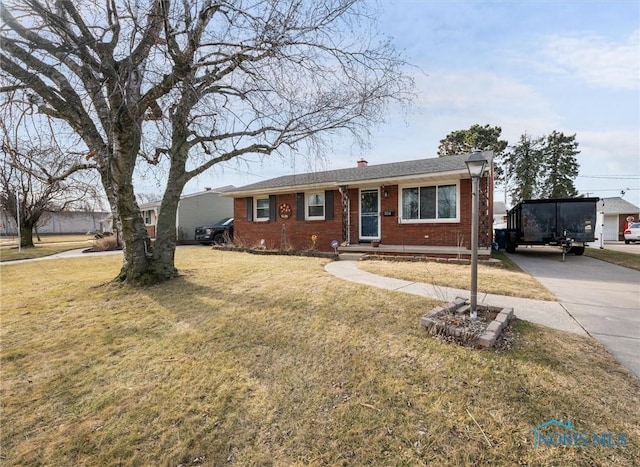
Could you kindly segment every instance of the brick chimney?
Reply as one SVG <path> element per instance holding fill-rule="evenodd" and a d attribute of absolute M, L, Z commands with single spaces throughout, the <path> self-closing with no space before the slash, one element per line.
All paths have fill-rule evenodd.
<path fill-rule="evenodd" d="M 359 168 L 366 167 L 368 164 L 368 162 L 363 158 L 357 161 L 357 167 Z"/>

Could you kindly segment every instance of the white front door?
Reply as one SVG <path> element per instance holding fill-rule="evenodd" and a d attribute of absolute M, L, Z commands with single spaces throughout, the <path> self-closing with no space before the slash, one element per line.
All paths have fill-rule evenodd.
<path fill-rule="evenodd" d="M 377 189 L 360 190 L 360 223 L 359 238 L 364 241 L 379 240 L 380 238 L 380 203 L 379 190 Z"/>

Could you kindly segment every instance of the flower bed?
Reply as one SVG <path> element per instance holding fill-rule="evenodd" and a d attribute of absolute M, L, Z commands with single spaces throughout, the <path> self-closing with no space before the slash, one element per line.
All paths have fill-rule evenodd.
<path fill-rule="evenodd" d="M 461 344 L 487 348 L 493 347 L 502 331 L 513 317 L 513 309 L 481 305 L 477 306 L 477 318 L 470 318 L 470 306 L 467 300 L 458 297 L 453 302 L 443 306 L 435 308 L 421 318 L 420 323 L 430 335 L 446 336 Z"/>

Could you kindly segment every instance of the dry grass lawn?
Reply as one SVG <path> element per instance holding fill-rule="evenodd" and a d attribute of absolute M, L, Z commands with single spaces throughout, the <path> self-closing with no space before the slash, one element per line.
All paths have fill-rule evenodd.
<path fill-rule="evenodd" d="M 1 458 L 4 465 L 331 465 L 637 465 L 640 460 L 640 382 L 615 362 L 596 341 L 519 322 L 520 341 L 515 351 L 500 353 L 457 347 L 426 336 L 418 322 L 435 301 L 344 282 L 324 272 L 322 259 L 252 255 L 203 249 L 182 249 L 177 251 L 177 264 L 184 276 L 167 284 L 141 290 L 106 283 L 119 272 L 120 257 L 83 258 L 1 266 L 1 401 L 2 407 Z M 533 427 L 552 418 L 570 420 L 582 432 L 624 432 L 630 444 L 620 447 L 533 447 Z"/>
<path fill-rule="evenodd" d="M 443 287 L 449 287 L 468 290 L 470 286 L 470 266 L 437 262 L 380 261 L 360 261 L 357 266 L 365 271 L 389 277 L 416 282 L 428 283 Z M 556 297 L 552 294 L 530 275 L 524 272 L 511 263 L 511 267 L 503 268 L 480 264 L 478 266 L 478 292 L 542 300 L 555 301 Z"/>
<path fill-rule="evenodd" d="M 619 265 L 625 267 L 637 270 L 640 270 L 640 255 L 607 249 L 587 248 L 584 255 L 597 259 Z"/>
<path fill-rule="evenodd" d="M 34 234 L 34 248 L 22 248 L 20 252 L 18 249 L 17 237 L 4 237 L 0 238 L 0 262 L 27 259 L 32 259 L 51 255 L 69 250 L 83 248 L 88 248 L 93 244 L 95 240 L 93 235 L 76 234 L 66 234 L 52 235 L 41 235 L 41 241 L 38 241 Z"/>

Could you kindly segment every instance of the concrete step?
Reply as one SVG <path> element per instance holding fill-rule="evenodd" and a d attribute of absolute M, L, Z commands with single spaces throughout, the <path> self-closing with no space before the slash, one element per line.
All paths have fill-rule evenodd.
<path fill-rule="evenodd" d="M 339 260 L 346 261 L 357 261 L 362 257 L 364 256 L 364 253 L 353 253 L 349 252 L 351 253 L 339 253 L 338 258 L 339 256 Z"/>

